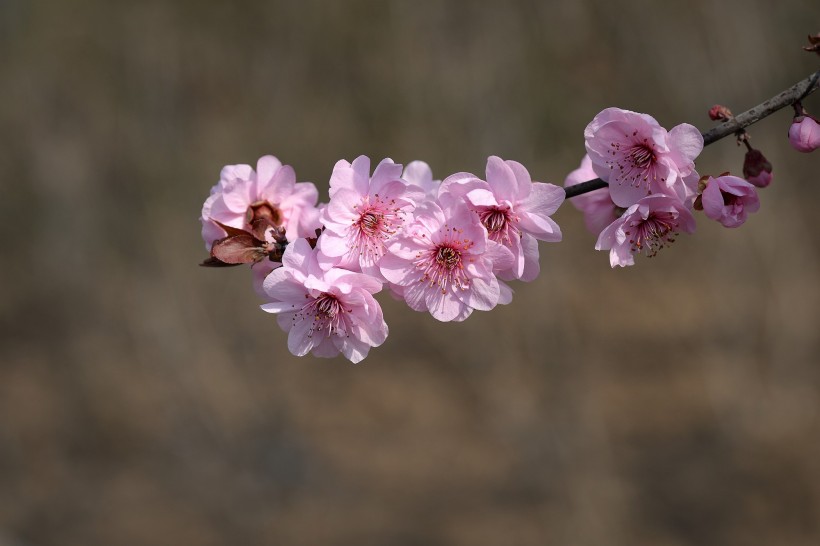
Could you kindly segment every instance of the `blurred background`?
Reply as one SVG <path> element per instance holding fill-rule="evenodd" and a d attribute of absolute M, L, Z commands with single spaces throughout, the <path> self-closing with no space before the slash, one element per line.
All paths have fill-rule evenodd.
<path fill-rule="evenodd" d="M 447 325 L 381 296 L 391 336 L 362 363 L 290 356 L 274 318 L 260 311 L 247 269 L 209 270 L 196 266 L 206 255 L 196 217 L 222 166 L 274 154 L 320 188 L 323 201 L 334 161 L 363 154 L 404 163 L 424 158 L 439 178 L 460 170 L 482 173 L 489 154 L 523 162 L 536 180 L 561 183 L 583 156 L 583 128 L 599 110 L 612 105 L 650 113 L 668 128 L 685 121 L 708 129 L 707 108 L 718 102 L 742 112 L 817 70 L 817 57 L 800 52 L 807 34 L 819 31 L 818 5 L 811 0 L 654 2 L 593 0 L 486 2 L 364 1 L 142 2 L 1 0 L 0 16 L 0 217 L 9 245 L 0 269 L 0 545 L 544 545 L 819 544 L 820 532 L 820 234 L 817 221 L 820 156 L 792 152 L 785 137 L 792 114 L 785 110 L 750 128 L 753 142 L 774 164 L 775 182 L 762 193 L 762 208 L 741 229 L 728 230 L 699 216 L 698 232 L 632 268 L 613 270 L 570 204 L 557 213 L 565 242 L 541 246 L 542 276 L 530 284 L 517 283 L 513 304 Z M 698 162 L 700 173 L 740 172 L 743 152 L 728 138 L 706 149 Z M 820 113 L 820 95 L 805 104 Z"/>

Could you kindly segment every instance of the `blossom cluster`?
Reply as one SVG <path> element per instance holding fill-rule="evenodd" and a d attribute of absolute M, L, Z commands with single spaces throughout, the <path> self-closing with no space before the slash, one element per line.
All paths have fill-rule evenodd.
<path fill-rule="evenodd" d="M 649 115 L 616 108 L 607 108 L 598 114 L 584 130 L 586 153 L 579 168 L 567 175 L 564 185 L 568 187 L 597 177 L 608 183 L 606 187 L 576 197 L 572 203 L 583 213 L 587 228 L 598 236 L 595 249 L 609 250 L 611 267 L 633 265 L 636 253 L 654 257 L 660 249 L 672 243 L 680 233 L 693 233 L 695 229 L 694 209 L 703 210 L 707 217 L 727 227 L 737 227 L 745 221 L 748 213 L 758 210 L 759 204 L 755 186 L 763 187 L 771 182 L 771 167 L 759 151 L 749 148 L 744 167 L 746 179 L 726 174 L 716 177 L 701 177 L 696 170 L 694 162 L 704 147 L 703 136 L 693 125 L 680 124 L 668 131 Z"/>
<path fill-rule="evenodd" d="M 380 306 L 373 296 L 384 288 L 414 310 L 427 312 L 440 321 L 463 321 L 475 310 L 486 311 L 512 300 L 511 280 L 533 281 L 539 274 L 539 241 L 560 242 L 561 230 L 551 218 L 565 198 L 564 190 L 556 185 L 533 181 L 523 164 L 490 156 L 484 178 L 463 171 L 435 181 L 428 164 L 416 160 L 405 167 L 386 158 L 371 171 L 369 158 L 363 155 L 350 162 L 341 159 L 335 166 L 329 180 L 329 203 L 318 204 L 318 191 L 311 182 L 297 182 L 294 170 L 270 155 L 260 159 L 255 170 L 247 165 L 226 166 L 201 211 L 202 234 L 211 256 L 205 265 L 253 264 L 256 289 L 265 301 L 261 309 L 278 315 L 279 326 L 288 333 L 288 349 L 295 355 L 335 356 L 340 353 L 353 362 L 360 362 L 372 348 L 383 344 L 389 331 Z"/>
<path fill-rule="evenodd" d="M 487 311 L 512 301 L 511 281 L 533 281 L 540 273 L 538 241 L 559 242 L 562 231 L 552 218 L 570 191 L 574 206 L 582 212 L 587 228 L 597 236 L 596 249 L 608 251 L 611 267 L 633 265 L 637 254 L 652 257 L 682 234 L 695 232 L 695 210 L 731 229 L 742 225 L 760 206 L 757 190 L 772 182 L 772 166 L 759 150 L 753 149 L 744 130 L 738 131 L 738 142 L 747 146 L 742 175 L 700 176 L 694 162 L 704 148 L 704 138 L 694 126 L 682 123 L 667 131 L 650 115 L 609 107 L 595 116 L 584 131 L 586 153 L 579 167 L 567 176 L 563 187 L 534 181 L 521 163 L 490 156 L 483 178 L 463 171 L 436 181 L 426 162 L 414 161 L 405 166 L 384 158 L 372 171 L 369 157 L 337 161 L 329 180 L 329 202 L 320 204 L 315 184 L 297 181 L 294 169 L 272 156 L 261 157 L 254 168 L 248 165 L 226 165 L 201 210 L 202 236 L 210 255 L 203 266 L 252 265 L 254 288 L 264 298 L 263 310 L 277 315 L 278 324 L 288 333 L 288 348 L 294 355 L 343 356 L 356 363 L 385 341 L 389 330 L 375 295 L 383 289 L 414 310 L 431 314 L 438 321 L 463 321 L 475 311 Z M 800 151 L 808 152 L 820 147 L 820 125 L 796 102 L 796 116 L 789 132 L 790 143 Z M 730 109 L 716 104 L 708 113 L 714 121 L 732 120 Z M 601 189 L 571 191 L 566 188 L 599 178 L 607 184 Z"/>

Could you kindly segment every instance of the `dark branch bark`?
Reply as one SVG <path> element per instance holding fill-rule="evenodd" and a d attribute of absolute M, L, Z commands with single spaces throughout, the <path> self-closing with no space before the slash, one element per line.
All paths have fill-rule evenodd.
<path fill-rule="evenodd" d="M 702 133 L 705 145 L 709 145 L 727 136 L 732 135 L 783 108 L 801 100 L 820 88 L 820 69 L 813 74 L 775 96 L 708 131 Z M 606 187 L 607 183 L 600 179 L 595 179 L 565 188 L 566 198 L 570 198 L 599 189 Z"/>

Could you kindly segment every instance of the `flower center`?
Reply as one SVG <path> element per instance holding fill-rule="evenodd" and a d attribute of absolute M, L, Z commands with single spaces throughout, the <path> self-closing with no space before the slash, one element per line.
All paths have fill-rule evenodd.
<path fill-rule="evenodd" d="M 307 335 L 308 337 L 312 337 L 317 332 L 325 336 L 336 334 L 339 335 L 344 335 L 346 331 L 346 323 L 345 314 L 349 312 L 335 296 L 331 294 L 323 292 L 317 298 L 309 300 L 294 317 L 294 323 L 298 321 L 307 320 L 311 322 Z"/>
<path fill-rule="evenodd" d="M 628 154 L 628 156 L 631 160 L 634 166 L 639 169 L 645 169 L 656 161 L 656 157 L 653 150 L 644 144 L 639 144 L 631 149 Z"/>
<path fill-rule="evenodd" d="M 370 211 L 361 216 L 358 224 L 362 232 L 369 237 L 375 236 L 381 229 L 381 225 L 383 214 L 380 214 Z"/>
<path fill-rule="evenodd" d="M 440 246 L 436 254 L 436 262 L 440 265 L 444 266 L 446 269 L 451 270 L 458 266 L 461 260 L 461 254 L 456 250 L 447 246 Z"/>
<path fill-rule="evenodd" d="M 508 220 L 507 216 L 507 212 L 496 208 L 491 208 L 480 213 L 480 219 L 482 223 L 487 229 L 489 233 L 493 234 L 502 231 L 506 226 Z"/>
<path fill-rule="evenodd" d="M 250 204 L 246 212 L 246 223 L 251 225 L 256 221 L 263 219 L 269 220 L 274 226 L 281 226 L 283 221 L 281 210 L 277 206 L 273 205 L 266 201 L 257 201 L 251 204 Z"/>
<path fill-rule="evenodd" d="M 649 183 L 659 178 L 656 169 L 658 159 L 655 150 L 647 138 L 629 144 L 616 141 L 611 143 L 610 158 L 606 161 L 613 173 L 614 180 L 621 184 L 625 182 L 634 187 L 644 186 L 648 193 L 650 193 Z M 637 131 L 631 135 L 634 140 L 637 136 Z M 661 177 L 660 181 L 665 182 L 665 178 Z"/>
<path fill-rule="evenodd" d="M 334 295 L 323 293 L 320 297 L 316 299 L 316 306 L 317 316 L 321 316 L 332 320 L 342 309 L 341 305 Z"/>
<path fill-rule="evenodd" d="M 626 235 L 635 234 L 629 240 L 632 252 L 638 252 L 645 251 L 648 257 L 653 257 L 665 246 L 674 242 L 678 233 L 674 230 L 678 227 L 677 216 L 667 212 L 653 212 L 646 220 L 640 221 L 634 221 L 629 224 L 633 231 L 625 231 Z"/>

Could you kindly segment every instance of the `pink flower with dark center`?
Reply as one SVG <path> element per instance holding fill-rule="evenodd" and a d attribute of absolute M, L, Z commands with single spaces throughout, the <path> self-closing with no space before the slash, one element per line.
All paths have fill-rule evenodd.
<path fill-rule="evenodd" d="M 609 188 L 606 187 L 573 197 L 570 201 L 577 209 L 583 213 L 585 224 L 589 231 L 597 235 L 608 225 L 617 219 L 625 210 L 615 205 L 610 195 Z M 568 187 L 598 178 L 593 169 L 589 156 L 585 155 L 578 169 L 571 172 L 565 179 L 564 187 Z"/>
<path fill-rule="evenodd" d="M 380 263 L 382 274 L 389 282 L 398 286 L 400 293 L 411 308 L 417 311 L 428 311 L 437 319 L 443 321 L 460 321 L 466 319 L 474 309 L 491 310 L 502 299 L 508 301 L 511 293 L 500 288 L 499 282 L 493 273 L 494 268 L 506 269 L 512 265 L 513 258 L 510 252 L 500 244 L 488 239 L 486 230 L 466 207 L 462 206 L 444 211 L 433 201 L 416 210 L 414 222 L 391 243 Z"/>
<path fill-rule="evenodd" d="M 462 201 L 477 215 L 480 222 L 486 229 L 490 240 L 500 244 L 510 250 L 515 261 L 508 270 L 496 270 L 503 280 L 518 279 L 531 282 L 540 272 L 538 241 L 559 242 L 562 236 L 559 226 L 550 218 L 564 201 L 565 193 L 560 187 L 547 183 L 533 182 L 526 168 L 519 163 L 492 156 L 487 161 L 486 182 L 469 173 L 458 173 L 443 180 L 438 199 L 445 206 Z"/>
<path fill-rule="evenodd" d="M 799 115 L 794 118 L 788 133 L 790 143 L 794 149 L 801 152 L 808 153 L 820 148 L 820 124 L 813 117 L 806 115 Z"/>
<path fill-rule="evenodd" d="M 321 217 L 326 229 L 319 241 L 321 251 L 328 257 L 338 259 L 339 266 L 364 272 L 375 277 L 379 275 L 378 262 L 384 253 L 386 243 L 400 231 L 416 206 L 416 202 L 422 198 L 422 189 L 410 186 L 401 178 L 402 166 L 387 158 L 378 164 L 371 178 L 369 173 L 370 161 L 366 156 L 360 156 L 351 163 L 342 160 L 336 164 L 330 182 L 330 200 Z"/>
<path fill-rule="evenodd" d="M 725 227 L 733 228 L 742 225 L 746 220 L 748 214 L 759 210 L 760 204 L 755 186 L 745 180 L 735 176 L 725 175 L 714 178 L 710 177 L 705 181 L 706 185 L 702 193 L 701 205 L 706 216 L 721 223 Z"/>
<path fill-rule="evenodd" d="M 333 267 L 326 270 L 318 265 L 318 251 L 312 249 L 304 238 L 289 244 L 284 254 L 281 267 L 272 271 L 265 279 L 263 285 L 264 295 L 269 302 L 260 306 L 265 311 L 278 314 L 278 323 L 283 330 L 288 332 L 288 348 L 295 356 L 303 356 L 310 352 L 319 357 L 333 357 L 340 353 L 356 364 L 366 357 L 371 347 L 379 346 L 385 341 L 388 331 L 381 308 L 372 295 L 380 291 L 382 284 L 371 276 Z"/>
<path fill-rule="evenodd" d="M 311 236 L 319 224 L 315 209 L 319 193 L 312 182 L 297 182 L 293 168 L 283 164 L 274 156 L 265 156 L 259 159 L 256 171 L 248 165 L 230 165 L 223 168 L 219 182 L 211 189 L 211 193 L 203 206 L 201 217 L 203 238 L 209 251 L 216 240 L 224 238 L 227 234 L 217 223 L 251 232 L 254 221 L 266 219 L 276 226 L 283 227 L 288 240 Z"/>
<path fill-rule="evenodd" d="M 634 254 L 643 253 L 650 257 L 654 257 L 660 249 L 674 242 L 680 232 L 693 233 L 695 229 L 695 222 L 692 215 L 684 204 L 674 197 L 663 195 L 654 195 L 645 197 L 627 209 L 625 213 L 602 231 L 595 246 L 596 250 L 610 250 L 610 263 L 612 267 L 634 265 Z"/>
<path fill-rule="evenodd" d="M 599 113 L 585 129 L 586 148 L 597 176 L 608 183 L 613 202 L 620 207 L 629 207 L 645 196 L 658 193 L 676 196 L 684 202 L 694 199 L 698 177 L 694 167 L 694 160 L 703 149 L 703 137 L 693 125 L 680 124 L 668 132 L 651 116 L 617 108 L 608 108 Z"/>

